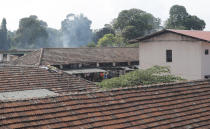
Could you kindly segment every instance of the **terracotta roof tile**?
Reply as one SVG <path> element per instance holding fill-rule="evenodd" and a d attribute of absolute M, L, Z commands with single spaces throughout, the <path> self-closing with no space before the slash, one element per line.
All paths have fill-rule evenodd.
<path fill-rule="evenodd" d="M 12 101 L 0 101 L 0 128 L 108 128 L 106 129 L 115 128 L 169 128 L 210 128 L 210 80 L 202 80 L 204 81 L 185 82 L 150 86 L 140 87 L 136 87 L 116 89 L 108 91 L 100 91 L 81 93 L 73 93 L 66 95 L 60 95 L 52 97 Z"/>
<path fill-rule="evenodd" d="M 97 63 L 112 62 L 127 62 L 138 61 L 138 48 L 132 48 L 126 47 L 128 48 L 45 48 L 35 51 L 10 62 L 12 64 L 16 64 L 23 65 L 21 64 L 28 65 L 55 65 L 64 64 L 83 63 Z"/>
<path fill-rule="evenodd" d="M 177 30 L 169 29 L 169 31 L 170 31 L 181 34 L 189 36 L 200 39 L 208 41 L 210 41 L 210 31 L 205 31 L 191 30 Z"/>
<path fill-rule="evenodd" d="M 210 42 L 210 31 L 206 31 L 192 30 L 179 30 L 169 29 L 166 29 L 159 31 L 145 36 L 134 39 L 129 41 L 130 43 L 134 43 L 145 40 L 146 39 L 148 39 L 155 36 L 165 33 L 170 32 L 185 36 L 200 40 L 208 42 Z"/>
<path fill-rule="evenodd" d="M 17 66 L 5 65 L 1 65 L 0 68 L 0 93 L 5 92 L 24 91 L 24 90 L 45 89 L 61 94 L 71 92 L 91 91 L 96 90 L 98 89 L 96 85 L 93 83 L 85 80 L 81 78 L 77 78 L 77 77 L 64 73 L 59 73 L 55 71 L 52 70 L 34 66 Z"/>

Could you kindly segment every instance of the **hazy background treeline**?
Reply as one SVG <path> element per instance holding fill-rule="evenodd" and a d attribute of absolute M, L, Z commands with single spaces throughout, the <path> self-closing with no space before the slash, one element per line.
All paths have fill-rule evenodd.
<path fill-rule="evenodd" d="M 185 6 L 175 5 L 171 7 L 169 14 L 171 14 L 161 27 L 161 19 L 155 17 L 151 14 L 142 10 L 138 9 L 122 10 L 116 18 L 109 23 L 105 24 L 103 28 L 92 30 L 91 27 L 92 21 L 82 14 L 77 15 L 71 13 L 66 16 L 61 22 L 61 29 L 56 29 L 48 27 L 47 22 L 40 19 L 35 15 L 31 15 L 31 16 L 20 19 L 18 29 L 14 31 L 7 30 L 7 23 L 5 17 L 2 21 L 0 29 L 0 50 L 17 49 L 33 49 L 47 47 L 87 47 L 110 47 L 127 46 L 129 40 L 160 30 L 164 28 L 175 29 L 200 30 L 203 30 L 205 27 L 205 22 L 201 19 L 195 16 L 188 14 Z"/>

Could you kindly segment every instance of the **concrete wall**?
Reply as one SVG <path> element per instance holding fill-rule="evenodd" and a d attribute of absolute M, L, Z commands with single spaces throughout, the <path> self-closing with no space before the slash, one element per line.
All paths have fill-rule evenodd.
<path fill-rule="evenodd" d="M 210 43 L 202 42 L 202 53 L 201 51 L 202 58 L 202 77 L 204 78 L 205 75 L 210 75 Z M 208 49 L 209 50 L 209 54 L 207 55 L 205 55 L 205 50 Z"/>
<path fill-rule="evenodd" d="M 3 55 L 4 54 L 0 53 L 0 62 L 3 62 Z"/>
<path fill-rule="evenodd" d="M 6 61 L 10 61 L 10 56 L 12 55 L 7 54 L 7 58 Z"/>
<path fill-rule="evenodd" d="M 182 77 L 189 80 L 201 79 L 202 78 L 201 73 L 201 49 L 201 42 L 191 38 L 189 38 L 175 34 L 171 33 L 165 33 L 154 37 L 144 41 L 145 42 L 140 42 L 139 49 L 140 69 L 145 69 L 151 67 L 155 65 L 165 66 L 169 66 L 171 70 L 172 74 L 174 74 Z M 172 50 L 172 62 L 166 62 L 166 50 Z"/>

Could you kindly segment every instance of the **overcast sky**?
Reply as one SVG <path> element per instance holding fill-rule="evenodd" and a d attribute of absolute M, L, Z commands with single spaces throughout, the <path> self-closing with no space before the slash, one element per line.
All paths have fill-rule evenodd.
<path fill-rule="evenodd" d="M 65 18 L 67 14 L 71 13 L 78 14 L 82 13 L 89 18 L 92 22 L 92 28 L 95 29 L 103 27 L 103 24 L 110 23 L 112 19 L 117 17 L 118 13 L 122 10 L 136 8 L 143 10 L 152 14 L 156 17 L 161 18 L 163 22 L 169 17 L 169 11 L 170 7 L 176 4 L 185 6 L 188 12 L 192 15 L 196 15 L 202 19 L 206 22 L 206 30 L 210 30 L 210 0 L 0 0 L 0 19 L 5 17 L 7 21 L 7 28 L 10 30 L 14 30 L 18 28 L 19 20 L 24 17 L 28 17 L 30 15 L 37 15 L 39 19 L 43 20 L 47 22 L 49 27 L 60 29 L 61 21 Z"/>

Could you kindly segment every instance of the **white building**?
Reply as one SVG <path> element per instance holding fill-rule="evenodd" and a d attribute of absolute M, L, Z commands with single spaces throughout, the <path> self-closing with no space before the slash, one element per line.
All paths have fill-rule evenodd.
<path fill-rule="evenodd" d="M 204 31 L 179 30 L 163 30 L 144 37 L 135 39 L 133 42 L 139 42 L 139 53 L 140 69 L 145 69 L 151 67 L 155 65 L 165 66 L 169 66 L 171 70 L 172 74 L 177 75 L 189 80 L 201 79 L 210 77 L 210 32 Z"/>

